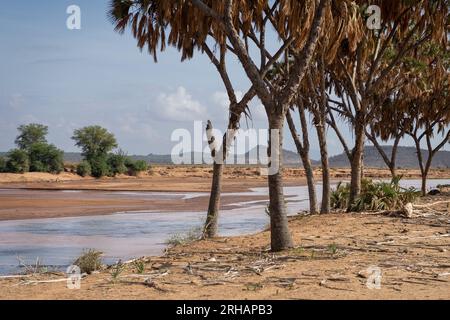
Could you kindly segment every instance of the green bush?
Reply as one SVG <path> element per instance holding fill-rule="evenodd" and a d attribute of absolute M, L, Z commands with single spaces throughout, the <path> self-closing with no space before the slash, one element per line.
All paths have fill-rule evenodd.
<path fill-rule="evenodd" d="M 92 174 L 91 165 L 86 161 L 81 161 L 83 162 L 79 163 L 76 169 L 77 174 L 83 177 L 86 177 L 91 175 Z"/>
<path fill-rule="evenodd" d="M 22 173 L 29 172 L 30 167 L 29 166 L 29 159 L 28 155 L 25 151 L 17 149 L 14 149 L 9 152 L 7 157 L 8 159 L 6 165 L 6 171 L 12 173 Z"/>
<path fill-rule="evenodd" d="M 331 204 L 334 209 L 348 209 L 355 212 L 368 211 L 393 210 L 398 210 L 403 209 L 404 205 L 408 203 L 413 202 L 420 196 L 420 192 L 413 188 L 406 189 L 399 186 L 400 178 L 396 178 L 389 182 L 374 182 L 371 180 L 363 180 L 362 183 L 361 194 L 352 205 L 349 203 L 350 193 L 350 184 L 339 184 L 336 190 L 333 191 L 331 197 Z"/>
<path fill-rule="evenodd" d="M 37 143 L 30 146 L 28 150 L 28 154 L 30 162 L 30 172 L 40 172 L 59 173 L 64 170 L 63 155 L 63 151 L 59 150 L 53 145 L 45 143 Z"/>
<path fill-rule="evenodd" d="M 85 273 L 90 274 L 94 271 L 100 270 L 102 267 L 102 262 L 101 258 L 102 252 L 92 249 L 88 249 L 90 250 L 84 250 L 81 256 L 76 259 L 73 264 L 79 267 L 82 273 Z"/>
<path fill-rule="evenodd" d="M 148 165 L 146 161 L 142 160 L 133 161 L 132 159 L 127 159 L 126 165 L 129 174 L 134 176 L 141 172 L 148 170 Z"/>
<path fill-rule="evenodd" d="M 91 172 L 92 176 L 98 178 L 105 177 L 103 176 L 108 176 L 110 173 L 110 168 L 108 164 L 106 159 L 102 157 L 97 157 L 99 158 L 94 158 L 90 160 Z"/>
<path fill-rule="evenodd" d="M 120 151 L 116 154 L 110 154 L 109 153 L 107 162 L 110 168 L 110 174 L 113 176 L 126 173 L 128 169 L 126 165 L 127 158 L 125 154 Z"/>
<path fill-rule="evenodd" d="M 0 173 L 3 172 L 5 172 L 6 168 L 6 162 L 5 158 L 0 156 Z"/>

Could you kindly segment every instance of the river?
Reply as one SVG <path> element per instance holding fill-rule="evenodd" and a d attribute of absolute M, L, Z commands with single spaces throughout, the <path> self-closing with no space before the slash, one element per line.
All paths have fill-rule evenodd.
<path fill-rule="evenodd" d="M 41 264 L 60 269 L 72 263 L 74 259 L 82 253 L 83 249 L 92 248 L 99 250 L 104 253 L 103 259 L 105 263 L 113 263 L 119 259 L 126 260 L 143 256 L 160 255 L 166 247 L 166 241 L 175 235 L 182 235 L 201 227 L 205 212 L 167 212 L 145 211 L 147 212 L 117 213 L 112 215 L 5 221 L 0 222 L 0 274 L 8 274 L 20 272 L 19 260 L 33 266 L 38 258 Z M 221 210 L 219 228 L 221 236 L 234 236 L 255 233 L 264 229 L 268 224 L 269 220 L 265 211 L 266 201 L 258 201 L 234 202 L 231 209 Z M 306 186 L 284 188 L 287 198 L 288 213 L 292 215 L 308 208 L 308 195 Z M 177 194 L 144 192 L 126 192 L 131 197 L 139 196 L 166 198 L 170 207 L 170 200 L 181 196 L 188 198 L 205 196 L 201 193 L 193 193 Z M 230 193 L 223 194 L 224 198 L 238 195 L 259 196 L 268 196 L 268 188 L 254 188 L 248 192 L 236 194 Z M 420 180 L 406 180 L 401 183 L 405 187 L 420 187 Z M 449 184 L 450 180 L 430 180 L 428 187 L 433 188 L 439 184 Z M 20 190 L 24 198 L 31 191 Z M 0 193 L 10 191 L 0 189 Z M 321 192 L 319 184 L 318 189 L 318 196 Z"/>

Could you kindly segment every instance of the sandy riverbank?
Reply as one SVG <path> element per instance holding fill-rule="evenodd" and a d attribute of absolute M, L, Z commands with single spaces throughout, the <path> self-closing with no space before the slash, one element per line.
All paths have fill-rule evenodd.
<path fill-rule="evenodd" d="M 439 211 L 433 213 L 429 211 L 417 212 L 418 216 L 410 219 L 372 215 L 348 214 L 335 214 L 324 216 L 295 217 L 290 220 L 290 226 L 297 248 L 288 251 L 275 254 L 268 252 L 270 237 L 268 231 L 256 235 L 200 241 L 172 248 L 162 257 L 145 258 L 145 274 L 136 274 L 135 268 L 129 264 L 114 281 L 110 270 L 105 270 L 82 279 L 81 290 L 68 290 L 66 282 L 48 283 L 44 282 L 61 279 L 64 274 L 50 274 L 0 280 L 0 299 L 7 299 L 450 299 L 450 214 L 445 204 L 433 208 Z M 366 286 L 370 272 L 369 268 L 375 266 L 381 269 L 381 289 L 370 289 Z M 424 203 L 450 199 L 449 195 L 424 199 Z"/>
<path fill-rule="evenodd" d="M 29 173 L 21 175 L 0 173 L 0 189 L 24 189 L 35 190 L 35 192 L 19 193 L 0 193 L 0 220 L 10 220 L 78 216 L 101 215 L 122 212 L 147 210 L 170 211 L 185 211 L 187 207 L 192 211 L 199 211 L 206 210 L 208 202 L 208 193 L 210 188 L 212 171 L 210 167 L 156 166 L 150 172 L 139 177 L 130 177 L 124 176 L 100 179 L 82 178 L 74 174 L 68 173 L 57 175 L 38 173 Z M 258 168 L 227 167 L 224 174 L 223 193 L 247 191 L 251 188 L 267 186 L 266 177 L 260 176 Z M 163 192 L 200 192 L 206 195 L 190 199 L 174 199 L 167 207 L 167 202 L 160 199 L 131 198 L 126 195 L 105 193 L 99 191 L 140 191 Z M 305 185 L 306 181 L 302 169 L 288 168 L 284 170 L 285 186 L 294 186 Z M 234 196 L 222 198 L 222 206 L 227 206 L 234 202 L 254 200 L 265 200 L 265 197 Z M 366 169 L 366 176 L 376 178 L 390 178 L 389 170 L 382 169 Z M 349 178 L 349 169 L 333 169 L 331 174 L 334 181 L 344 180 Z M 430 178 L 450 178 L 450 170 L 433 170 L 430 174 Z M 408 170 L 404 172 L 400 170 L 399 174 L 404 174 L 405 179 L 418 178 L 419 174 L 418 170 Z M 71 193 L 55 193 L 50 190 L 86 190 L 99 192 Z M 319 181 L 321 170 L 316 170 L 315 175 Z"/>

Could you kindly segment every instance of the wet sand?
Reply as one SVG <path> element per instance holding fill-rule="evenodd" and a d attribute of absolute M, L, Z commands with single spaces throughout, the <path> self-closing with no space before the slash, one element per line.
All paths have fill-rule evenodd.
<path fill-rule="evenodd" d="M 16 189 L 14 190 L 0 190 L 0 221 L 11 220 L 70 217 L 113 214 L 119 212 L 151 211 L 166 212 L 199 211 L 206 210 L 209 198 L 207 194 L 185 199 L 181 194 L 177 196 L 169 197 L 162 195 L 156 198 L 148 196 L 145 192 L 139 192 L 132 195 L 126 193 L 115 191 L 110 192 L 102 191 L 88 191 L 72 192 L 41 190 L 28 190 Z M 238 202 L 266 200 L 266 196 L 242 196 L 235 195 L 231 196 L 223 196 L 220 207 L 229 209 L 233 208 L 232 204 Z"/>
<path fill-rule="evenodd" d="M 101 179 L 83 178 L 71 173 L 64 173 L 60 175 L 55 175 L 36 173 L 28 173 L 23 175 L 5 174 L 0 173 L 0 189 L 20 189 L 35 190 L 35 193 L 28 194 L 0 192 L 0 221 L 8 220 L 64 217 L 113 214 L 118 212 L 139 211 L 145 210 L 150 211 L 195 211 L 206 210 L 208 203 L 208 193 L 210 189 L 212 171 L 210 167 L 204 166 L 195 167 L 183 166 L 159 166 L 154 168 L 148 173 L 139 177 L 129 177 L 105 178 Z M 231 193 L 244 192 L 256 187 L 267 187 L 267 178 L 260 175 L 258 168 L 226 167 L 224 174 L 223 193 Z M 204 196 L 188 199 L 175 198 L 170 200 L 170 207 L 165 199 L 138 197 L 131 198 L 127 195 L 116 193 L 112 195 L 106 191 L 173 192 L 195 192 L 204 193 Z M 307 184 L 302 169 L 294 168 L 285 168 L 284 173 L 285 186 L 299 186 Z M 235 196 L 230 197 L 224 196 L 221 202 L 222 208 L 233 203 L 254 200 L 266 200 L 268 197 L 242 196 Z M 366 177 L 381 178 L 390 178 L 390 173 L 388 169 L 366 169 Z M 331 175 L 334 181 L 347 180 L 349 176 L 349 169 L 332 169 Z M 430 178 L 439 178 L 444 179 L 450 177 L 450 169 L 430 171 Z M 419 170 L 399 170 L 405 179 L 418 178 Z M 71 193 L 51 192 L 55 190 L 83 190 L 91 192 L 77 193 Z M 314 174 L 319 183 L 321 171 L 317 169 Z"/>

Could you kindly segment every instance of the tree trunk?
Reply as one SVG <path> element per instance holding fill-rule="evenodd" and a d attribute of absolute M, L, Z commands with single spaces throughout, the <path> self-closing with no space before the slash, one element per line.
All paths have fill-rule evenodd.
<path fill-rule="evenodd" d="M 301 159 L 302 163 L 304 169 L 307 182 L 309 198 L 310 208 L 310 214 L 317 214 L 317 198 L 315 184 L 314 174 L 309 155 L 309 139 L 307 129 L 306 119 L 305 115 L 304 108 L 299 106 L 299 111 L 301 123 L 301 127 L 303 139 L 303 145 L 301 142 L 296 130 L 294 122 L 291 115 L 290 111 L 288 111 L 286 116 L 291 134 L 295 143 L 297 151 Z"/>
<path fill-rule="evenodd" d="M 210 196 L 209 201 L 208 211 L 203 233 L 203 238 L 211 238 L 217 236 L 218 230 L 218 221 L 220 206 L 220 200 L 222 183 L 223 171 L 224 164 L 214 163 L 213 170 L 213 176 Z"/>
<path fill-rule="evenodd" d="M 212 131 L 213 127 L 211 121 L 208 121 L 206 131 L 211 150 L 211 155 L 214 161 L 213 170 L 213 176 L 207 215 L 203 230 L 203 238 L 209 238 L 216 237 L 218 232 L 218 222 L 220 207 L 220 202 L 224 164 L 228 153 L 229 145 L 233 139 L 240 120 L 240 113 L 232 113 L 229 122 L 229 129 L 222 138 L 222 146 L 216 151 L 214 143 L 216 138 L 213 136 Z"/>
<path fill-rule="evenodd" d="M 330 181 L 330 172 L 328 154 L 326 136 L 324 121 L 320 121 L 320 124 L 316 125 L 316 127 L 319 143 L 321 156 L 322 174 L 322 180 L 323 186 L 322 193 L 322 197 L 321 214 L 326 214 L 330 213 L 330 194 L 331 190 Z"/>
<path fill-rule="evenodd" d="M 355 129 L 355 148 L 353 149 L 351 165 L 351 176 L 350 197 L 349 202 L 351 206 L 360 194 L 361 190 L 361 181 L 362 159 L 364 151 L 365 137 L 365 131 L 363 122 L 360 116 L 356 118 Z"/>
<path fill-rule="evenodd" d="M 317 214 L 317 196 L 316 192 L 314 174 L 309 155 L 309 153 L 301 153 L 300 156 L 302 160 L 302 163 L 304 167 L 307 182 L 309 198 L 310 206 L 310 214 Z"/>
<path fill-rule="evenodd" d="M 284 197 L 282 173 L 282 151 L 283 141 L 284 113 L 281 114 L 270 115 L 269 124 L 269 142 L 268 155 L 270 163 L 268 181 L 270 202 L 269 206 L 271 234 L 271 247 L 272 251 L 280 251 L 293 247 L 293 242 L 289 231 L 286 205 Z M 270 168 L 274 169 L 272 172 Z"/>
<path fill-rule="evenodd" d="M 426 196 L 427 194 L 426 189 L 427 191 L 427 175 L 426 173 L 422 173 L 422 182 L 421 191 L 423 196 Z"/>

